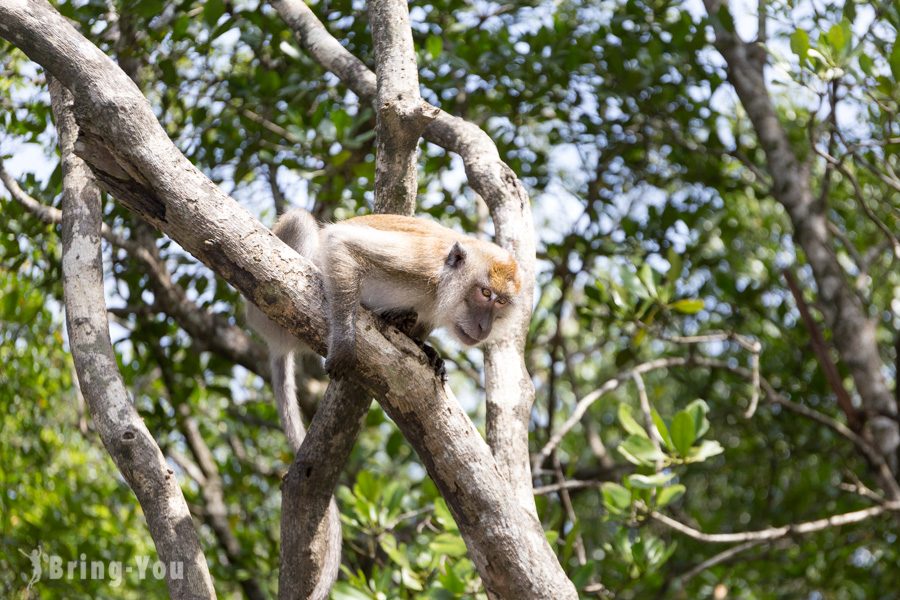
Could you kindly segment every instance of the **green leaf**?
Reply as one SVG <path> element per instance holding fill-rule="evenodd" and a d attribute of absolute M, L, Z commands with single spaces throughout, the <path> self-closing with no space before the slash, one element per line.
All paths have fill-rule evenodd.
<path fill-rule="evenodd" d="M 601 489 L 604 505 L 608 511 L 614 514 L 621 514 L 625 512 L 629 509 L 631 502 L 631 492 L 623 486 L 614 482 L 605 482 L 601 485 Z"/>
<path fill-rule="evenodd" d="M 635 465 L 644 466 L 654 466 L 657 461 L 661 460 L 665 457 L 660 450 L 656 449 L 649 438 L 631 435 L 618 446 L 619 453 L 627 460 Z"/>
<path fill-rule="evenodd" d="M 207 0 L 203 7 L 203 19 L 207 24 L 212 26 L 216 24 L 219 19 L 225 12 L 225 5 L 223 0 Z"/>
<path fill-rule="evenodd" d="M 675 477 L 674 473 L 661 473 L 650 475 L 631 474 L 626 477 L 626 481 L 629 487 L 635 489 L 655 489 L 665 486 L 671 479 Z"/>
<path fill-rule="evenodd" d="M 651 408 L 651 414 L 653 422 L 666 448 L 670 449 L 674 448 L 669 429 L 659 413 L 655 408 Z"/>
<path fill-rule="evenodd" d="M 682 484 L 677 484 L 663 488 L 657 493 L 656 502 L 656 507 L 661 508 L 671 503 L 685 493 L 686 487 Z"/>
<path fill-rule="evenodd" d="M 843 19 L 847 20 L 851 24 L 855 21 L 856 17 L 856 4 L 855 0 L 846 0 L 843 7 L 842 12 Z"/>
<path fill-rule="evenodd" d="M 807 59 L 808 53 L 810 46 L 809 36 L 804 30 L 798 29 L 790 37 L 790 48 L 798 57 L 801 63 Z"/>
<path fill-rule="evenodd" d="M 847 34 L 847 32 L 842 24 L 838 23 L 833 25 L 826 34 L 826 39 L 829 45 L 833 50 L 836 55 L 842 54 L 850 42 L 850 38 Z"/>
<path fill-rule="evenodd" d="M 895 82 L 900 82 L 900 43 L 895 42 L 889 57 L 890 68 Z"/>
<path fill-rule="evenodd" d="M 443 41 L 441 37 L 434 35 L 430 35 L 426 40 L 426 50 L 430 57 L 433 59 L 437 58 L 442 52 L 443 45 Z"/>
<path fill-rule="evenodd" d="M 868 76 L 873 76 L 874 65 L 874 61 L 869 55 L 864 53 L 859 56 L 859 63 L 860 67 L 864 73 Z"/>
<path fill-rule="evenodd" d="M 434 503 L 434 512 L 436 520 L 443 528 L 449 532 L 458 532 L 458 527 L 445 501 L 441 498 L 437 498 Z"/>
<path fill-rule="evenodd" d="M 429 548 L 436 554 L 454 557 L 461 557 L 466 555 L 467 550 L 464 542 L 460 536 L 449 533 L 440 533 L 429 544 Z"/>
<path fill-rule="evenodd" d="M 669 305 L 670 308 L 675 311 L 684 314 L 695 314 L 704 308 L 704 301 L 700 299 L 681 299 Z"/>
<path fill-rule="evenodd" d="M 693 444 L 697 437 L 693 416 L 689 413 L 685 411 L 679 411 L 673 419 L 671 430 L 672 440 L 677 451 L 681 456 L 686 457 L 690 451 Z"/>
<path fill-rule="evenodd" d="M 649 439 L 648 433 L 644 429 L 634 418 L 631 408 L 627 403 L 620 403 L 618 408 L 617 415 L 619 421 L 625 431 L 631 435 L 638 436 Z"/>
<path fill-rule="evenodd" d="M 656 298 L 658 294 L 656 289 L 653 271 L 649 264 L 645 262 L 638 271 L 638 278 L 645 287 L 651 298 Z"/>
<path fill-rule="evenodd" d="M 707 403 L 701 399 L 696 399 L 682 410 L 691 414 L 694 421 L 694 428 L 696 432 L 696 438 L 698 439 L 704 435 L 709 429 L 709 422 L 706 416 L 709 410 Z"/>
<path fill-rule="evenodd" d="M 702 462 L 711 457 L 722 453 L 724 450 L 720 443 L 716 441 L 708 440 L 703 442 L 700 446 L 692 449 L 688 457 L 688 462 Z"/>

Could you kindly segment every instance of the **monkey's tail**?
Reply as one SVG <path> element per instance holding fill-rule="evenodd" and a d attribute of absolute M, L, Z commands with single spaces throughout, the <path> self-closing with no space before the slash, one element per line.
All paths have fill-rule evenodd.
<path fill-rule="evenodd" d="M 315 260 L 319 245 L 319 224 L 309 211 L 299 208 L 295 208 L 285 213 L 279 220 L 273 230 L 279 238 L 301 255 L 311 260 Z"/>
<path fill-rule="evenodd" d="M 295 375 L 295 351 L 290 351 L 282 354 L 273 354 L 270 358 L 271 376 L 271 383 L 283 429 L 293 453 L 296 454 L 305 436 L 305 430 L 301 418 L 300 409 L 297 397 Z"/>

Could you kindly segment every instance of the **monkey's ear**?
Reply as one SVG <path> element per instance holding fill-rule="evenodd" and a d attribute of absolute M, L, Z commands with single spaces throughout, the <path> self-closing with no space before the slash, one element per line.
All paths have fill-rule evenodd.
<path fill-rule="evenodd" d="M 458 242 L 455 242 L 453 246 L 450 250 L 445 260 L 445 264 L 451 268 L 455 268 L 461 265 L 466 257 L 466 252 Z"/>

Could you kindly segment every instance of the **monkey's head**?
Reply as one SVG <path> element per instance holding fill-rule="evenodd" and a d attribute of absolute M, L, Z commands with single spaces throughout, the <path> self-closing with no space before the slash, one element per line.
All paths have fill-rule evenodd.
<path fill-rule="evenodd" d="M 503 320 L 508 321 L 521 288 L 521 281 L 518 266 L 515 260 L 508 252 L 493 244 L 476 240 L 468 240 L 455 243 L 446 255 L 439 285 L 438 297 L 443 305 L 440 312 L 445 318 L 441 325 L 463 344 L 472 346 L 486 341 L 499 329 L 494 325 Z"/>

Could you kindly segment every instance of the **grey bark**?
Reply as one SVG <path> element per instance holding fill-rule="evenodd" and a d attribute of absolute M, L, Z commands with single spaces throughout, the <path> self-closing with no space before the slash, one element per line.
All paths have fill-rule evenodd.
<path fill-rule="evenodd" d="M 786 209 L 794 229 L 794 237 L 803 250 L 812 269 L 818 290 L 819 304 L 827 325 L 833 332 L 832 341 L 852 377 L 863 404 L 865 419 L 864 430 L 897 474 L 896 450 L 900 444 L 900 425 L 897 420 L 898 409 L 884 376 L 884 364 L 879 354 L 875 325 L 847 280 L 834 252 L 824 202 L 815 197 L 811 188 L 811 162 L 799 160 L 791 147 L 787 133 L 778 118 L 764 79 L 765 51 L 761 46 L 745 42 L 716 21 L 714 25 L 717 48 L 727 62 L 727 75 L 751 121 L 766 156 L 768 169 L 773 181 L 772 192 L 775 198 Z M 715 15 L 726 5 L 720 0 L 704 0 L 710 16 Z"/>
<path fill-rule="evenodd" d="M 475 125 L 440 110 L 438 116 L 425 129 L 424 138 L 462 157 L 470 186 L 483 197 L 491 211 L 498 243 L 513 253 L 522 269 L 524 297 L 530 298 L 534 288 L 535 239 L 528 195 L 513 171 L 501 160 L 495 144 L 485 132 Z M 485 364 L 487 415 L 487 438 L 502 474 L 512 486 L 517 503 L 536 517 L 528 452 L 528 424 L 535 391 L 523 359 L 525 337 L 531 315 L 531 302 L 525 302 L 512 338 L 499 341 L 485 350 Z M 355 93 L 367 102 L 375 102 L 377 91 L 375 74 L 330 35 L 309 7 L 299 0 L 271 0 L 271 4 L 292 30 L 301 46 L 322 66 L 336 75 Z"/>
<path fill-rule="evenodd" d="M 99 192 L 88 168 L 73 152 L 78 130 L 71 112 L 72 98 L 59 82 L 51 81 L 51 98 L 59 135 L 63 175 L 62 228 L 63 252 L 62 263 L 67 329 L 80 387 L 102 441 L 128 484 L 136 494 L 144 513 L 161 562 L 167 566 L 167 587 L 172 598 L 183 599 L 216 598 L 211 578 L 185 499 L 172 469 L 168 466 L 160 449 L 132 404 L 118 370 L 109 334 L 104 295 L 100 242 L 102 212 Z M 171 565 L 180 563 L 184 576 L 179 579 Z"/>
<path fill-rule="evenodd" d="M 374 45 L 376 64 L 376 148 L 375 212 L 411 215 L 416 205 L 417 185 L 417 145 L 424 127 L 438 115 L 438 109 L 422 101 L 419 91 L 418 72 L 406 0 L 369 0 L 368 5 L 369 21 Z"/>
<path fill-rule="evenodd" d="M 100 184 L 124 205 L 143 216 L 238 289 L 268 315 L 320 354 L 324 354 L 326 325 L 321 277 L 312 264 L 297 255 L 197 170 L 168 139 L 145 99 L 127 76 L 43 0 L 0 0 L 0 34 L 45 68 L 74 93 L 76 115 L 81 131 L 76 149 L 92 169 Z M 560 567 L 533 512 L 509 501 L 514 491 L 502 474 L 488 447 L 464 412 L 448 397 L 418 348 L 404 335 L 391 329 L 381 335 L 371 314 L 363 313 L 358 320 L 356 336 L 360 361 L 357 382 L 375 396 L 414 447 L 449 504 L 488 592 L 499 597 L 548 598 L 576 598 L 576 591 Z"/>
<path fill-rule="evenodd" d="M 334 580 L 330 570 L 340 561 L 341 527 L 338 510 L 332 496 L 336 484 L 361 429 L 364 418 L 371 402 L 371 395 L 363 388 L 348 380 L 333 380 L 317 410 L 301 446 L 282 485 L 282 500 L 279 599 L 326 599 Z"/>

